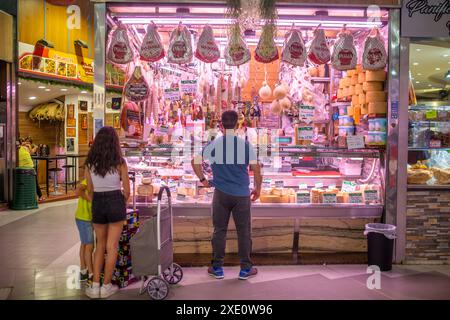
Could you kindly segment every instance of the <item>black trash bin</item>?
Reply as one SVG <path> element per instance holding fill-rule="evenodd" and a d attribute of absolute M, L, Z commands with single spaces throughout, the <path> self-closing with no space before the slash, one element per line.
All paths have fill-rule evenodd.
<path fill-rule="evenodd" d="M 379 267 L 381 271 L 388 271 L 392 269 L 393 252 L 394 244 L 394 240 L 396 237 L 396 227 L 392 225 L 387 224 L 375 223 L 365 224 L 365 230 L 364 234 L 367 235 L 368 243 L 368 265 L 370 266 L 375 265 Z"/>

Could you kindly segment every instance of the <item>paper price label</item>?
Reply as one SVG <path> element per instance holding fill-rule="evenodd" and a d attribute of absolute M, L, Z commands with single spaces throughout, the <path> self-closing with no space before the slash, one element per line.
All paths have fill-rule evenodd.
<path fill-rule="evenodd" d="M 341 191 L 344 192 L 352 192 L 356 191 L 356 184 L 355 182 L 347 181 L 343 181 Z"/>
<path fill-rule="evenodd" d="M 315 184 L 315 188 L 323 188 L 323 183 L 321 182 L 316 182 Z"/>
<path fill-rule="evenodd" d="M 378 201 L 378 191 L 376 190 L 365 190 L 364 193 L 364 197 L 366 201 Z"/>
<path fill-rule="evenodd" d="M 198 92 L 197 91 L 197 80 L 181 80 L 180 83 L 180 89 L 182 93 L 190 94 Z"/>
<path fill-rule="evenodd" d="M 263 179 L 263 183 L 262 184 L 263 188 L 270 188 L 271 186 L 271 179 Z"/>
<path fill-rule="evenodd" d="M 302 183 L 300 184 L 299 185 L 299 190 L 307 190 L 308 188 L 307 184 L 306 183 Z"/>
<path fill-rule="evenodd" d="M 186 199 L 186 195 L 182 194 L 177 194 L 177 200 L 182 201 Z"/>
<path fill-rule="evenodd" d="M 304 126 L 306 127 L 298 127 L 298 139 L 301 140 L 313 140 L 314 136 L 314 134 L 313 127 L 309 126 Z"/>
<path fill-rule="evenodd" d="M 176 89 L 165 89 L 164 92 L 164 97 L 166 100 L 175 101 L 180 100 L 181 98 L 179 89 L 178 88 Z"/>
<path fill-rule="evenodd" d="M 351 136 L 347 136 L 347 147 L 349 150 L 354 149 L 361 149 L 365 147 L 364 138 L 363 136 L 357 135 L 349 135 Z"/>
<path fill-rule="evenodd" d="M 297 158 L 292 158 L 291 160 L 291 164 L 299 164 L 299 159 Z"/>
<path fill-rule="evenodd" d="M 275 182 L 275 187 L 278 188 L 284 188 L 284 181 L 280 180 L 276 181 Z"/>
<path fill-rule="evenodd" d="M 336 188 L 336 184 L 331 184 L 327 187 L 330 189 L 335 189 Z"/>
<path fill-rule="evenodd" d="M 349 203 L 355 204 L 359 203 L 363 203 L 363 198 L 362 193 L 349 193 Z"/>
<path fill-rule="evenodd" d="M 334 194 L 323 194 L 323 203 L 326 204 L 336 204 L 337 202 L 337 198 L 336 194 L 332 193 Z"/>
<path fill-rule="evenodd" d="M 315 108 L 314 106 L 301 105 L 300 107 L 299 105 L 299 119 L 307 123 L 309 123 L 313 121 Z"/>
<path fill-rule="evenodd" d="M 308 192 L 297 192 L 296 196 L 297 202 L 298 203 L 310 203 L 310 193 Z"/>

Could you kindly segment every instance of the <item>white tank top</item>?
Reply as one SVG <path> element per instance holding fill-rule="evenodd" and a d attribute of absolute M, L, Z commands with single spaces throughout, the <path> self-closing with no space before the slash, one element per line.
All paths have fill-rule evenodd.
<path fill-rule="evenodd" d="M 121 190 L 121 184 L 120 175 L 117 171 L 112 174 L 108 172 L 104 177 L 97 175 L 92 171 L 90 171 L 94 190 L 94 192 L 107 192 L 112 191 Z"/>

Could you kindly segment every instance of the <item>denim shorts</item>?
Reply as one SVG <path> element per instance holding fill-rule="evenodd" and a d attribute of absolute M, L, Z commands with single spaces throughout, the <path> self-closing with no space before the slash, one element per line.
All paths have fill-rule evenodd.
<path fill-rule="evenodd" d="M 92 221 L 87 221 L 76 219 L 76 224 L 79 232 L 80 238 L 82 244 L 93 244 L 94 240 L 93 231 Z"/>
<path fill-rule="evenodd" d="M 93 215 L 92 222 L 95 224 L 106 224 L 113 223 L 126 220 L 126 202 L 121 190 L 115 190 L 117 191 L 101 192 L 94 192 L 93 196 L 92 207 L 92 211 Z"/>

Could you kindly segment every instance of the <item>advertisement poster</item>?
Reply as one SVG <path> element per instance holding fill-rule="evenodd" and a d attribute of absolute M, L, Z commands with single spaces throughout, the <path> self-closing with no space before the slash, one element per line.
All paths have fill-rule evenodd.
<path fill-rule="evenodd" d="M 86 111 L 84 112 L 88 111 L 88 102 L 86 101 L 79 101 L 79 110 L 82 111 Z"/>
<path fill-rule="evenodd" d="M 138 139 L 142 139 L 143 137 L 143 112 L 128 109 L 124 109 L 124 114 L 121 116 L 125 118 L 125 120 L 122 124 L 122 128 L 125 130 L 125 134 L 126 138 Z"/>

